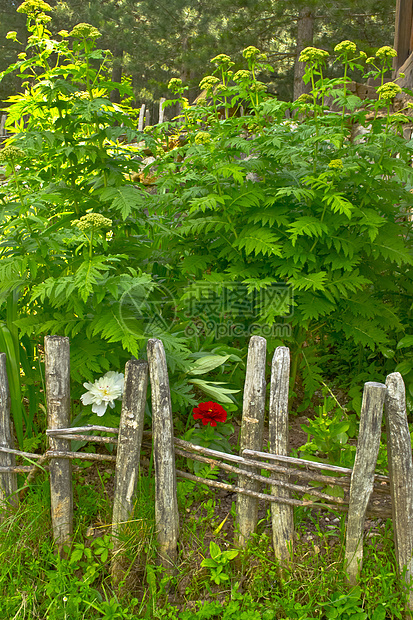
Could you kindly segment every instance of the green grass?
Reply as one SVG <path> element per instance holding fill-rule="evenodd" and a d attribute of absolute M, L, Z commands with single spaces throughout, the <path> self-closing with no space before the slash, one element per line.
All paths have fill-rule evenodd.
<path fill-rule="evenodd" d="M 218 499 L 211 493 L 204 497 L 198 488 L 183 486 L 180 490 L 181 530 L 179 546 L 179 562 L 174 575 L 168 578 L 157 564 L 152 480 L 144 476 L 140 479 L 134 517 L 120 536 L 126 553 L 123 562 L 124 578 L 117 590 L 113 589 L 110 574 L 111 542 L 107 526 L 111 518 L 111 503 L 106 487 L 112 479 L 108 471 L 93 476 L 85 469 L 75 474 L 75 536 L 66 558 L 59 558 L 54 550 L 50 518 L 48 480 L 44 474 L 36 480 L 20 507 L 9 512 L 0 527 L 0 620 L 131 620 L 136 618 L 194 620 L 212 619 L 223 620 L 307 620 L 314 618 L 321 620 L 381 620 L 404 617 L 405 596 L 396 570 L 391 522 L 383 523 L 366 539 L 363 570 L 359 588 L 349 592 L 346 587 L 343 570 L 345 524 L 342 518 L 327 530 L 319 525 L 319 517 L 308 510 L 296 514 L 295 560 L 290 570 L 285 572 L 282 579 L 272 550 L 270 522 L 264 517 L 260 522 L 258 531 L 247 548 L 225 564 L 223 571 L 226 577 L 217 585 L 207 561 L 211 541 L 223 551 L 232 549 L 233 517 L 230 513 L 224 525 Z"/>

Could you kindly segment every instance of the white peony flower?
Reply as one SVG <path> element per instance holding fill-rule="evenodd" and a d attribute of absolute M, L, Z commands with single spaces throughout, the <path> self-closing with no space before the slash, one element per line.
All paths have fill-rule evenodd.
<path fill-rule="evenodd" d="M 103 416 L 106 411 L 108 403 L 111 408 L 115 407 L 114 399 L 122 399 L 124 383 L 124 377 L 123 373 L 118 373 L 113 371 L 109 371 L 105 375 L 98 379 L 94 383 L 86 382 L 83 385 L 88 391 L 80 397 L 83 404 L 84 405 L 92 404 L 92 412 L 96 413 L 99 416 Z"/>

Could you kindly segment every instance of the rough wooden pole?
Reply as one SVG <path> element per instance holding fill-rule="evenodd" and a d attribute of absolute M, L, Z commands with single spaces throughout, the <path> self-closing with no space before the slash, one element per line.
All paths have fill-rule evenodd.
<path fill-rule="evenodd" d="M 142 104 L 141 108 L 140 108 L 138 124 L 138 131 L 143 131 L 144 125 L 145 105 L 146 104 Z"/>
<path fill-rule="evenodd" d="M 0 446 L 13 449 L 14 445 L 10 415 L 10 395 L 6 367 L 6 353 L 0 353 Z M 4 519 L 5 513 L 2 507 L 6 507 L 8 504 L 17 505 L 18 501 L 17 488 L 17 473 L 4 472 L 0 476 L 0 522 Z M 0 452 L 0 466 L 15 466 L 15 454 Z"/>
<path fill-rule="evenodd" d="M 383 406 L 386 393 L 386 386 L 380 383 L 368 382 L 364 386 L 358 441 L 355 462 L 351 479 L 349 509 L 347 523 L 345 559 L 349 585 L 356 585 L 358 577 L 362 567 L 363 553 L 363 542 L 364 524 L 367 508 L 373 488 L 375 470 L 380 443 Z"/>
<path fill-rule="evenodd" d="M 44 341 L 45 349 L 45 376 L 47 408 L 48 429 L 68 428 L 70 421 L 70 346 L 68 337 L 52 336 L 46 336 Z M 61 554 L 64 545 L 70 542 L 73 531 L 73 495 L 71 461 L 67 459 L 51 458 L 50 465 L 51 513 L 54 539 Z M 49 443 L 51 451 L 65 451 L 70 450 L 70 440 L 49 437 Z"/>
<path fill-rule="evenodd" d="M 266 339 L 259 336 L 252 336 L 249 345 L 243 399 L 243 409 L 241 429 L 240 454 L 244 449 L 261 450 L 262 446 L 265 409 L 266 385 L 265 377 L 266 357 Z M 244 547 L 248 539 L 255 530 L 258 519 L 258 500 L 254 497 L 238 494 L 236 509 L 237 530 L 235 536 L 235 542 L 239 547 Z M 241 475 L 238 478 L 238 486 L 256 492 L 260 491 L 260 482 Z M 257 472 L 257 468 L 251 468 L 251 471 Z"/>
<path fill-rule="evenodd" d="M 111 572 L 113 580 L 117 585 L 123 576 L 122 563 L 122 548 L 118 537 L 123 524 L 130 519 L 133 511 L 133 498 L 139 473 L 140 454 L 144 421 L 144 417 L 147 394 L 148 372 L 148 365 L 146 361 L 129 360 L 125 368 L 125 380 L 118 440 L 115 479 L 114 504 L 112 522 L 112 536 L 114 545 Z"/>
<path fill-rule="evenodd" d="M 411 442 L 407 418 L 404 382 L 399 372 L 388 375 L 386 380 L 387 392 L 385 402 L 388 459 L 390 481 L 390 490 L 392 501 L 393 522 L 396 556 L 400 572 L 406 569 L 404 574 L 407 586 L 411 588 L 413 572 L 413 470 Z M 409 610 L 413 612 L 413 594 L 410 588 L 409 593 Z"/>
<path fill-rule="evenodd" d="M 160 98 L 159 109 L 159 123 L 163 123 L 164 121 L 164 104 L 166 100 L 165 98 Z"/>
<path fill-rule="evenodd" d="M 169 383 L 165 353 L 162 341 L 155 339 L 148 339 L 147 349 L 151 387 L 153 434 L 154 468 L 155 476 L 155 519 L 156 523 L 159 557 L 168 574 L 173 574 L 177 559 L 177 544 L 179 529 L 179 518 L 177 498 L 175 459 L 172 412 Z"/>
<path fill-rule="evenodd" d="M 288 408 L 290 361 L 290 350 L 286 347 L 278 347 L 273 355 L 271 377 L 269 412 L 269 430 L 270 452 L 277 455 L 288 456 L 289 433 L 288 428 Z M 293 510 L 291 506 L 273 503 L 271 507 L 274 553 L 283 568 L 290 563 L 292 556 L 294 531 Z M 289 489 L 272 486 L 271 491 L 273 495 L 285 498 L 291 498 Z M 289 480 L 283 476 L 281 480 Z"/>

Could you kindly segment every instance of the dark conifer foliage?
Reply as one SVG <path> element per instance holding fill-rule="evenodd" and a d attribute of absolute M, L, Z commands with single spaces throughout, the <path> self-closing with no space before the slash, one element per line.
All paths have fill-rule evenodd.
<path fill-rule="evenodd" d="M 241 51 L 249 45 L 254 45 L 266 53 L 275 71 L 261 76 L 271 92 L 286 100 L 293 99 L 294 71 L 297 83 L 301 73 L 297 57 L 304 44 L 310 43 L 331 51 L 338 42 L 344 39 L 353 40 L 369 54 L 380 46 L 393 44 L 394 30 L 395 0 L 377 0 L 163 0 L 157 3 L 150 0 L 60 0 L 50 0 L 54 9 L 51 31 L 69 30 L 78 22 L 88 22 L 103 32 L 99 43 L 101 47 L 110 49 L 113 55 L 113 78 L 117 81 L 123 76 L 129 76 L 134 88 L 137 106 L 143 103 L 149 105 L 167 94 L 167 84 L 171 77 L 179 77 L 190 86 L 188 97 L 191 102 L 199 93 L 198 82 L 208 70 L 210 58 L 218 52 L 229 54 L 236 62 L 241 63 Z M 0 60 L 0 69 L 10 64 L 21 50 L 15 42 L 4 38 L 8 30 L 15 30 L 24 37 L 25 18 L 15 11 L 20 1 L 0 0 L 0 33 L 2 49 Z M 18 87 L 18 82 L 10 78 L 0 85 L 0 94 L 3 99 Z M 114 101 L 119 97 L 116 92 L 111 94 Z M 307 15 L 305 23 L 301 19 Z"/>

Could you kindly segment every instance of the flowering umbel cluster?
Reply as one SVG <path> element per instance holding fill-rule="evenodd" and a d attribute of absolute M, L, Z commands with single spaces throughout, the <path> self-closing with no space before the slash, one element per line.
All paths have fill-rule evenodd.
<path fill-rule="evenodd" d="M 212 427 L 216 427 L 218 422 L 226 422 L 227 418 L 227 412 L 222 406 L 217 403 L 210 401 L 201 403 L 193 409 L 193 418 L 201 420 L 203 425 L 205 426 L 209 424 Z"/>
<path fill-rule="evenodd" d="M 342 159 L 334 159 L 329 162 L 328 167 L 331 169 L 342 170 L 343 168 L 343 164 Z"/>
<path fill-rule="evenodd" d="M 267 58 L 266 54 L 260 52 L 260 50 L 254 46 L 248 46 L 248 47 L 244 49 L 242 53 L 243 57 L 247 60 L 259 61 L 263 61 L 267 60 Z"/>
<path fill-rule="evenodd" d="M 233 79 L 235 82 L 239 81 L 243 81 L 250 80 L 251 78 L 251 72 L 247 70 L 242 69 L 240 70 L 239 70 L 234 74 Z"/>
<path fill-rule="evenodd" d="M 220 79 L 215 76 L 210 75 L 205 77 L 204 77 L 199 84 L 199 87 L 203 90 L 208 90 L 215 87 L 216 85 L 220 83 Z"/>
<path fill-rule="evenodd" d="M 42 0 L 26 0 L 17 8 L 17 12 L 22 13 L 26 13 L 30 17 L 34 17 L 40 13 L 47 11 L 51 11 L 52 7 L 47 3 Z"/>
<path fill-rule="evenodd" d="M 10 145 L 3 148 L 0 152 L 0 163 L 8 161 L 15 161 L 22 158 L 24 155 L 24 151 L 17 147 Z"/>
<path fill-rule="evenodd" d="M 312 47 L 306 47 L 301 53 L 299 59 L 300 62 L 304 62 L 318 64 L 316 63 L 324 62 L 329 55 L 327 51 L 320 49 Z"/>
<path fill-rule="evenodd" d="M 212 63 L 218 65 L 226 66 L 227 68 L 231 67 L 235 64 L 228 55 L 224 54 L 220 54 L 209 61 Z"/>
<path fill-rule="evenodd" d="M 195 143 L 199 145 L 203 145 L 208 144 L 211 140 L 211 136 L 209 132 L 201 131 L 200 131 L 196 134 L 195 139 Z"/>
<path fill-rule="evenodd" d="M 390 59 L 396 57 L 397 55 L 397 51 L 393 48 L 389 46 L 384 46 L 378 49 L 376 53 L 376 57 L 383 61 L 386 59 Z"/>
<path fill-rule="evenodd" d="M 85 231 L 92 228 L 96 229 L 101 228 L 110 228 L 112 225 L 112 220 L 97 213 L 91 212 L 83 216 L 78 220 L 74 220 L 71 225 L 76 227 L 83 231 Z"/>
<path fill-rule="evenodd" d="M 394 98 L 398 94 L 402 92 L 401 87 L 393 82 L 387 82 L 381 86 L 376 90 L 379 95 L 379 99 L 386 100 L 390 100 Z"/>
<path fill-rule="evenodd" d="M 355 54 L 357 50 L 357 47 L 355 43 L 349 40 L 344 40 L 335 46 L 334 51 L 339 54 L 346 54 L 350 53 Z"/>
<path fill-rule="evenodd" d="M 179 78 L 173 77 L 175 78 L 171 78 L 168 84 L 168 89 L 173 90 L 174 90 L 178 89 L 182 87 L 182 80 Z"/>
<path fill-rule="evenodd" d="M 77 38 L 82 38 L 86 39 L 93 38 L 97 38 L 101 36 L 101 34 L 99 30 L 91 25 L 86 23 L 78 23 L 73 29 L 70 33 L 70 36 Z"/>

